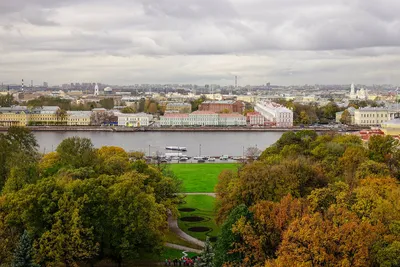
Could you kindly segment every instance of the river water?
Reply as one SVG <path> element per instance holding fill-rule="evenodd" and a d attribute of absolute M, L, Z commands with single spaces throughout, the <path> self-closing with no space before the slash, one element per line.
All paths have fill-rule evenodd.
<path fill-rule="evenodd" d="M 182 146 L 187 147 L 187 151 L 183 153 L 189 156 L 197 156 L 200 154 L 204 156 L 218 156 L 222 155 L 237 156 L 242 156 L 244 151 L 249 147 L 257 147 L 262 150 L 274 143 L 282 136 L 283 132 L 34 132 L 40 146 L 40 151 L 46 153 L 55 150 L 58 145 L 63 139 L 74 136 L 85 137 L 91 139 L 95 147 L 108 146 L 118 146 L 123 148 L 127 151 L 141 151 L 147 154 L 153 155 L 158 151 L 162 153 L 174 151 L 165 151 L 165 146 Z"/>

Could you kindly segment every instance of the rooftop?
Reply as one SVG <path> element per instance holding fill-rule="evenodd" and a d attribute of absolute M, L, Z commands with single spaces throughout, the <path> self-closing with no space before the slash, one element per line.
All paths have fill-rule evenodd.
<path fill-rule="evenodd" d="M 210 111 L 195 111 L 190 114 L 197 115 L 217 115 L 217 113 Z"/>
<path fill-rule="evenodd" d="M 202 103 L 207 104 L 233 104 L 237 101 L 233 100 L 222 100 L 220 101 L 205 101 Z"/>
<path fill-rule="evenodd" d="M 226 113 L 228 114 L 223 113 L 223 114 L 218 115 L 222 118 L 231 117 L 235 117 L 240 118 L 244 117 L 244 116 L 238 113 Z"/>
<path fill-rule="evenodd" d="M 188 118 L 189 116 L 189 114 L 172 113 L 171 113 L 167 113 L 169 114 L 166 114 L 162 117 L 169 118 Z"/>
<path fill-rule="evenodd" d="M 249 112 L 248 111 L 247 116 L 253 116 L 262 115 L 258 112 Z"/>

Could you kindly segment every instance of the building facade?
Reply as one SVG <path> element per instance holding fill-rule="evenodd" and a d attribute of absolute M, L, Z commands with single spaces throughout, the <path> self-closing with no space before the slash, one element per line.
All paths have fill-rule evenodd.
<path fill-rule="evenodd" d="M 255 111 L 261 114 L 267 121 L 272 122 L 278 127 L 292 127 L 293 125 L 293 111 L 281 105 L 274 102 L 265 101 L 261 101 L 257 103 L 255 107 Z"/>
<path fill-rule="evenodd" d="M 117 113 L 115 114 L 118 118 L 118 126 L 135 127 L 145 127 L 149 126 L 153 116 L 148 114 L 142 113 L 125 114 L 123 113 Z"/>
<path fill-rule="evenodd" d="M 364 126 L 379 126 L 383 123 L 392 120 L 396 118 L 398 113 L 396 110 L 394 110 L 386 108 L 374 108 L 368 107 L 366 108 L 360 108 L 354 111 L 354 123 L 355 125 Z"/>
<path fill-rule="evenodd" d="M 166 106 L 165 113 L 184 113 L 189 114 L 191 111 L 191 104 L 187 103 L 175 102 L 177 103 L 172 102 L 174 103 L 167 103 Z"/>
<path fill-rule="evenodd" d="M 221 101 L 206 101 L 202 103 L 199 107 L 200 112 L 201 111 L 209 111 L 219 113 L 226 113 L 224 112 L 233 113 L 238 113 L 242 114 L 244 111 L 245 106 L 243 102 L 239 101 L 231 100 L 223 100 Z"/>
<path fill-rule="evenodd" d="M 214 112 L 204 111 L 197 111 L 190 114 L 182 114 L 174 113 L 166 114 L 160 118 L 160 125 L 163 126 L 242 126 L 246 125 L 246 118 L 240 114 L 236 113 L 228 114 L 219 114 Z"/>
<path fill-rule="evenodd" d="M 91 123 L 91 116 L 92 112 L 88 111 L 68 111 L 67 114 L 67 125 L 70 126 L 89 126 Z"/>
<path fill-rule="evenodd" d="M 249 125 L 264 125 L 265 123 L 265 118 L 258 112 L 251 112 L 247 113 L 247 121 Z"/>
<path fill-rule="evenodd" d="M 244 126 L 247 124 L 246 121 L 246 117 L 238 113 L 231 113 L 229 114 L 219 114 L 218 121 L 218 126 Z"/>

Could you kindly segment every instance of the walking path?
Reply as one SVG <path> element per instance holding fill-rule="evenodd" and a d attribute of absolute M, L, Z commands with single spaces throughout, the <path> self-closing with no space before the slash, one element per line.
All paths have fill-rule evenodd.
<path fill-rule="evenodd" d="M 189 235 L 184 232 L 179 228 L 178 224 L 177 219 L 170 215 L 168 218 L 168 222 L 170 230 L 176 234 L 181 238 L 193 244 L 195 244 L 201 247 L 204 247 L 204 242 Z"/>
<path fill-rule="evenodd" d="M 184 251 L 185 252 L 193 252 L 199 254 L 201 253 L 201 250 L 195 249 L 189 247 L 173 244 L 169 243 L 165 243 L 165 246 L 171 248 L 179 250 L 182 250 L 185 255 Z M 187 254 L 186 255 L 187 257 Z"/>

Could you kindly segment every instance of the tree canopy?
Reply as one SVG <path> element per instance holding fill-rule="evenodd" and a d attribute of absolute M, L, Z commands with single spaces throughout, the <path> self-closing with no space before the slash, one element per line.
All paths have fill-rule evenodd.
<path fill-rule="evenodd" d="M 23 128 L 10 129 L 9 133 L 0 135 L 0 145 L 14 148 L 2 150 L 0 160 L 6 162 L 3 171 L 5 184 L 0 197 L 0 262 L 9 265 L 14 261 L 16 266 L 77 266 L 82 263 L 93 264 L 102 259 L 109 259 L 121 264 L 124 260 L 135 259 L 144 253 L 152 253 L 159 254 L 162 250 L 167 229 L 168 209 L 176 215 L 180 197 L 176 194 L 180 188 L 180 182 L 173 176 L 168 176 L 168 171 L 148 164 L 143 160 L 140 153 L 129 153 L 118 147 L 107 147 L 95 148 L 89 139 L 74 137 L 63 140 L 54 152 L 44 155 L 39 155 L 36 150 L 36 141 L 33 135 Z M 35 161 L 26 160 L 27 155 L 34 157 Z M 22 265 L 23 258 L 29 261 Z"/>
<path fill-rule="evenodd" d="M 215 248 L 215 266 L 399 266 L 400 260 L 400 186 L 398 182 L 399 172 L 399 149 L 398 142 L 390 136 L 373 136 L 367 144 L 363 143 L 359 137 L 352 135 L 342 135 L 331 133 L 320 135 L 310 131 L 287 132 L 274 144 L 261 153 L 259 161 L 249 161 L 235 173 L 226 171 L 220 174 L 219 181 L 216 187 L 217 195 L 218 222 L 222 225 L 222 231 Z"/>

